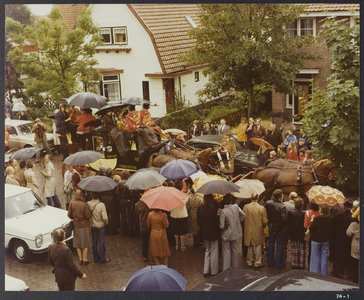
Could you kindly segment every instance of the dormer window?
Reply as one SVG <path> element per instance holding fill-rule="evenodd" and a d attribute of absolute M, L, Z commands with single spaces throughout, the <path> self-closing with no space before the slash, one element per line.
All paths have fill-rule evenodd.
<path fill-rule="evenodd" d="M 100 33 L 102 36 L 106 45 L 124 45 L 128 44 L 127 37 L 127 28 L 125 27 L 114 27 L 110 28 L 100 28 Z"/>

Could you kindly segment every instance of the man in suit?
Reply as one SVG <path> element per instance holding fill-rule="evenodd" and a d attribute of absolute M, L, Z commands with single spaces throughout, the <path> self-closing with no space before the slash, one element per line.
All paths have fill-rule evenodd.
<path fill-rule="evenodd" d="M 226 121 L 223 117 L 220 121 L 220 125 L 218 127 L 218 135 L 223 135 L 227 132 L 230 132 L 230 126 L 226 125 Z"/>
<path fill-rule="evenodd" d="M 262 119 L 258 118 L 256 120 L 256 125 L 253 129 L 253 138 L 256 138 L 265 139 L 266 134 L 266 130 L 261 124 L 261 120 Z M 255 150 L 258 151 L 259 147 L 260 146 L 255 145 Z"/>
<path fill-rule="evenodd" d="M 261 259 L 262 249 L 262 245 L 264 244 L 265 240 L 264 228 L 268 222 L 266 210 L 263 206 L 258 203 L 258 198 L 259 198 L 257 193 L 252 193 L 251 197 L 253 202 L 244 206 L 243 211 L 245 215 L 244 228 L 244 244 L 248 246 L 247 261 L 248 266 L 258 268 L 263 266 Z"/>
<path fill-rule="evenodd" d="M 222 229 L 221 237 L 222 243 L 223 270 L 223 271 L 231 267 L 238 267 L 238 262 L 237 239 L 242 236 L 241 224 L 240 223 L 244 221 L 245 215 L 243 211 L 239 207 L 237 204 L 233 204 L 235 198 L 230 194 L 224 195 L 224 208 L 221 210 L 219 210 L 220 218 L 220 229 Z"/>
<path fill-rule="evenodd" d="M 204 195 L 204 205 L 197 206 L 197 222 L 200 228 L 201 237 L 205 242 L 206 251 L 205 249 L 204 272 L 204 276 L 212 275 L 216 275 L 218 272 L 219 254 L 218 245 L 218 241 L 220 237 L 220 222 L 218 213 L 218 209 L 213 205 L 215 200 L 214 200 L 212 195 Z"/>
<path fill-rule="evenodd" d="M 193 123 L 193 125 L 190 130 L 191 137 L 193 138 L 197 136 L 200 136 L 201 134 L 201 130 L 199 126 L 198 125 L 198 120 L 195 120 Z"/>
<path fill-rule="evenodd" d="M 351 238 L 346 235 L 347 228 L 348 228 L 352 221 L 351 210 L 353 206 L 352 201 L 349 200 L 344 203 L 344 211 L 338 214 L 334 215 L 330 235 L 330 241 L 329 245 L 330 249 L 330 255 L 329 259 L 333 262 L 333 275 L 339 278 L 344 279 L 345 273 L 349 279 L 351 275 L 350 265 L 351 247 Z"/>
<path fill-rule="evenodd" d="M 53 269 L 52 273 L 56 274 L 55 275 L 55 280 L 57 284 L 60 291 L 75 291 L 75 282 L 77 277 L 83 279 L 87 277 L 76 265 L 74 261 L 71 249 L 64 242 L 66 234 L 62 229 L 57 229 L 54 234 L 55 243 L 49 246 L 48 253 L 48 259 Z"/>
<path fill-rule="evenodd" d="M 275 149 L 275 151 L 278 151 L 278 147 L 282 142 L 282 135 L 280 131 L 276 128 L 276 124 L 275 123 L 271 123 L 273 124 L 270 124 L 270 128 L 267 132 L 266 136 L 265 137 L 266 141 L 272 145 Z"/>

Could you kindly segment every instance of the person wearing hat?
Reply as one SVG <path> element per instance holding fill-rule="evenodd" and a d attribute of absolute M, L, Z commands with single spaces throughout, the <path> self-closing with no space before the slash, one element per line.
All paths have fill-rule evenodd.
<path fill-rule="evenodd" d="M 347 199 L 347 200 L 344 204 L 344 211 L 335 215 L 334 214 L 330 235 L 330 253 L 329 260 L 333 262 L 333 275 L 339 278 L 345 279 L 345 274 L 349 278 L 351 277 L 350 260 L 351 238 L 346 235 L 346 232 L 349 226 L 352 221 L 352 215 L 351 210 L 353 206 L 353 203 L 351 199 Z"/>
<path fill-rule="evenodd" d="M 194 120 L 193 122 L 193 126 L 190 129 L 190 133 L 192 138 L 197 137 L 195 136 L 200 136 L 201 134 L 201 130 L 198 124 L 199 124 L 199 121 L 198 120 Z"/>
<path fill-rule="evenodd" d="M 46 131 L 47 130 L 46 125 L 42 122 L 41 122 L 40 118 L 36 118 L 35 123 L 32 128 L 32 132 L 36 135 L 34 135 L 34 140 L 37 144 L 37 147 L 42 148 L 42 146 L 51 157 L 52 153 L 47 142 L 47 138 Z M 36 163 L 40 162 L 40 157 L 41 151 L 36 152 Z"/>
<path fill-rule="evenodd" d="M 149 111 L 150 105 L 149 103 L 143 103 L 143 106 L 141 111 L 140 112 L 141 117 L 141 121 L 143 125 L 152 127 L 153 129 L 159 133 L 160 139 L 163 135 L 161 128 L 155 124 L 153 120 Z"/>
<path fill-rule="evenodd" d="M 234 158 L 236 151 L 236 146 L 234 140 L 230 137 L 232 136 L 230 132 L 225 132 L 221 144 L 214 149 L 215 150 L 219 160 L 220 168 L 219 167 L 220 172 L 227 174 L 232 174 L 234 171 Z M 222 155 L 220 154 L 222 154 L 226 155 L 226 159 L 223 160 Z"/>

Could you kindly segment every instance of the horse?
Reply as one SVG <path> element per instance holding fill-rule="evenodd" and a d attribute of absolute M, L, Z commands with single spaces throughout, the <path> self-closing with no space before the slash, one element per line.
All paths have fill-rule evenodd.
<path fill-rule="evenodd" d="M 320 160 L 313 164 L 295 161 L 279 159 L 270 163 L 267 167 L 255 169 L 252 179 L 257 179 L 263 182 L 266 190 L 260 195 L 259 200 L 264 200 L 265 201 L 270 199 L 272 194 L 275 189 L 281 189 L 283 193 L 288 195 L 292 192 L 295 192 L 303 198 L 305 202 L 305 206 L 307 206 L 308 200 L 305 194 L 312 186 L 318 184 L 325 185 L 328 178 L 328 174 L 333 171 L 334 167 L 330 159 L 326 159 Z"/>
<path fill-rule="evenodd" d="M 156 167 L 161 167 L 168 162 L 179 159 L 186 159 L 200 165 L 200 167 L 206 174 L 209 168 L 208 164 L 210 155 L 212 150 L 210 147 L 206 149 L 201 151 L 184 150 L 180 149 L 169 149 L 166 153 L 161 155 L 157 153 L 153 153 L 149 158 L 146 168 L 153 166 Z"/>

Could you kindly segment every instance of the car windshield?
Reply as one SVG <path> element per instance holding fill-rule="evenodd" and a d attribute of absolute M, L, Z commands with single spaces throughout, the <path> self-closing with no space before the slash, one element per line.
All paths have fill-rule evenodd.
<path fill-rule="evenodd" d="M 20 131 L 23 135 L 32 134 L 32 128 L 33 124 L 31 123 L 27 124 L 23 124 L 18 126 L 19 133 Z"/>
<path fill-rule="evenodd" d="M 5 219 L 10 219 L 30 212 L 45 206 L 39 198 L 32 192 L 34 191 L 30 191 L 11 197 L 5 198 Z"/>

